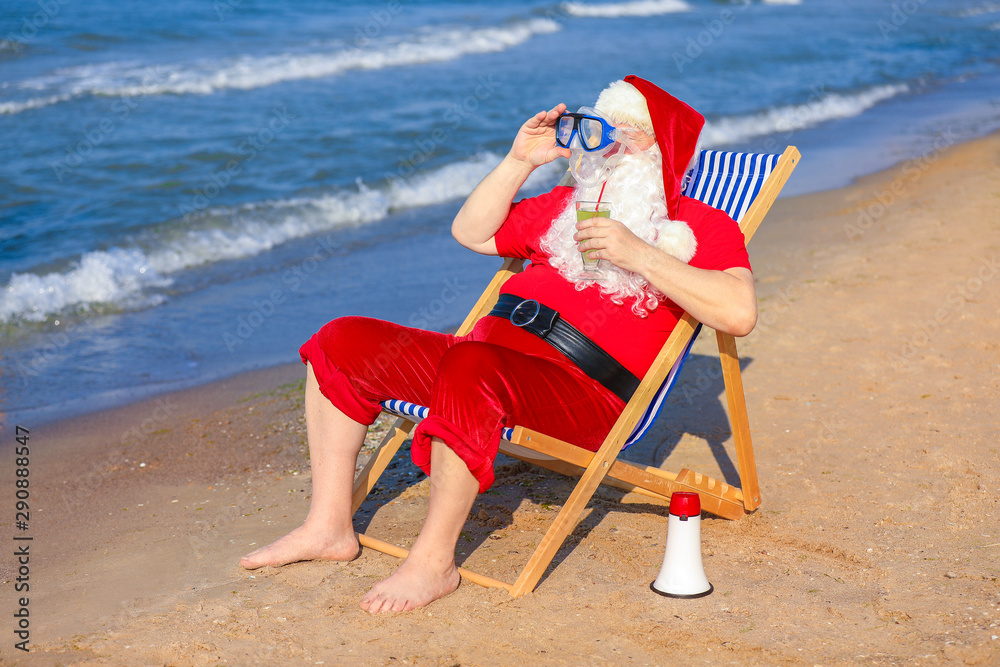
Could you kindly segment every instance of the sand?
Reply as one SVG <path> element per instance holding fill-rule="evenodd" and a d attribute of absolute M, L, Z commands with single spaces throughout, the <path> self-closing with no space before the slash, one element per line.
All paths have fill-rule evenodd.
<path fill-rule="evenodd" d="M 4 664 L 44 665 L 459 664 L 1000 664 L 1000 460 L 998 456 L 1000 363 L 1000 134 L 968 143 L 947 145 L 842 190 L 779 200 L 751 245 L 762 318 L 755 332 L 739 342 L 763 501 L 761 509 L 737 522 L 706 516 L 702 523 L 705 570 L 716 591 L 703 599 L 677 600 L 654 595 L 648 587 L 659 571 L 666 534 L 666 508 L 641 497 L 602 487 L 534 593 L 518 598 L 466 582 L 455 593 L 419 611 L 371 617 L 356 606 L 368 587 L 394 570 L 397 560 L 369 549 L 350 564 L 311 563 L 247 572 L 237 566 L 238 557 L 299 525 L 309 505 L 310 482 L 302 415 L 302 366 L 283 367 L 65 422 L 23 425 L 31 430 L 30 654 L 15 650 L 16 566 L 11 547 L 0 560 L 5 597 L 0 652 Z M 458 548 L 464 565 L 502 579 L 513 578 L 572 486 L 566 477 L 506 461 L 493 489 L 479 498 Z M 627 452 L 626 458 L 675 470 L 684 465 L 737 481 L 713 335 L 701 338 L 655 434 Z M 428 480 L 402 459 L 357 519 L 356 525 L 404 546 L 411 544 L 426 510 Z M 13 533 L 14 478 L 6 473 L 0 485 L 8 502 L 5 535 Z M 13 470 L 10 430 L 4 432 L 4 470 Z"/>

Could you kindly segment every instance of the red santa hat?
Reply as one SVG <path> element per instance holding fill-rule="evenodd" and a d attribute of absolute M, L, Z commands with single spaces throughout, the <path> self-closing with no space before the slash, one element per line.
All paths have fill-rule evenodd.
<path fill-rule="evenodd" d="M 664 188 L 667 208 L 671 220 L 677 220 L 679 202 L 683 187 L 683 178 L 696 152 L 701 131 L 705 123 L 704 117 L 686 104 L 650 82 L 630 74 L 622 80 L 611 83 L 600 95 L 595 106 L 597 110 L 611 118 L 614 122 L 626 124 L 654 135 L 662 156 Z"/>

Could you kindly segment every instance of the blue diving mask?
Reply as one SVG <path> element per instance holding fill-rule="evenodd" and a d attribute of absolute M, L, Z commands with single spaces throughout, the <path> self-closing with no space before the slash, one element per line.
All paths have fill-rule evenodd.
<path fill-rule="evenodd" d="M 608 118 L 593 108 L 584 106 L 575 113 L 564 113 L 556 121 L 556 142 L 558 146 L 571 149 L 570 170 L 577 183 L 585 187 L 591 187 L 608 178 L 627 148 L 632 148 L 632 142 L 625 130 L 615 127 Z"/>

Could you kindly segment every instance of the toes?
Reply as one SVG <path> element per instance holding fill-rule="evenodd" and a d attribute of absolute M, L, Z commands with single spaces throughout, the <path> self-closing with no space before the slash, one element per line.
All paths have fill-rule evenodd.
<path fill-rule="evenodd" d="M 382 597 L 377 595 L 368 601 L 367 607 L 365 608 L 367 612 L 374 615 L 382 612 L 385 607 L 386 600 Z"/>
<path fill-rule="evenodd" d="M 436 582 L 413 577 L 413 571 L 404 570 L 405 564 L 393 576 L 374 585 L 359 601 L 359 608 L 371 614 L 411 611 L 424 606 L 452 592 L 458 587 L 460 580 L 458 572 L 454 572 L 454 578 L 458 580 L 452 585 L 447 581 Z M 434 586 L 437 582 L 441 586 Z"/>
<path fill-rule="evenodd" d="M 376 607 L 379 602 L 379 595 L 374 588 L 367 593 L 363 597 L 359 603 L 361 609 L 373 614 L 378 612 L 377 611 Z"/>
<path fill-rule="evenodd" d="M 259 550 L 257 550 L 246 555 L 241 558 L 239 562 L 240 566 L 246 569 L 251 570 L 257 568 L 261 566 L 253 559 L 257 554 Z"/>
<path fill-rule="evenodd" d="M 375 586 L 363 597 L 359 604 L 362 609 L 373 615 L 383 613 L 395 611 L 403 611 L 407 600 L 400 601 L 391 595 L 389 591 L 382 590 L 379 586 Z"/>

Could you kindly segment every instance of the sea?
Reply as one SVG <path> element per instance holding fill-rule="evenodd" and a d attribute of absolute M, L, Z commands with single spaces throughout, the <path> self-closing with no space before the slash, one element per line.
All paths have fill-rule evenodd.
<path fill-rule="evenodd" d="M 804 156 L 783 195 L 842 187 L 857 177 L 1000 128 L 1000 3 L 983 0 L 626 0 L 622 2 L 530 0 L 395 0 L 366 2 L 306 0 L 2 0 L 0 27 L 0 412 L 9 423 L 38 424 L 298 360 L 298 347 L 329 319 L 352 313 L 445 331 L 459 324 L 500 261 L 464 250 L 450 236 L 450 222 L 470 190 L 501 160 L 523 120 L 556 104 L 590 105 L 608 83 L 634 73 L 659 85 L 705 114 L 704 147 L 776 152 L 793 143 Z M 557 162 L 537 170 L 521 190 L 526 196 L 554 186 L 566 165 Z"/>

